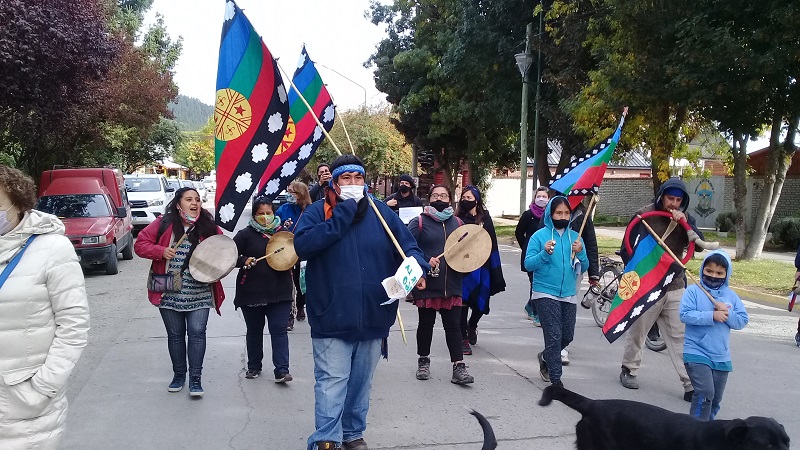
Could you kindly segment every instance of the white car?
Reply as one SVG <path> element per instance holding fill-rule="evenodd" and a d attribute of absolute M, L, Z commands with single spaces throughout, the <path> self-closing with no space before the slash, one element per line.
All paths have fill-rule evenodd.
<path fill-rule="evenodd" d="M 206 187 L 204 183 L 200 181 L 194 181 L 192 182 L 200 195 L 203 202 L 207 202 L 208 200 L 208 192 Z"/>
<path fill-rule="evenodd" d="M 216 190 L 216 178 L 212 176 L 207 176 L 202 179 L 202 182 L 205 186 L 208 191 L 215 192 Z"/>
<path fill-rule="evenodd" d="M 129 174 L 124 176 L 125 185 L 130 205 L 134 229 L 137 232 L 153 222 L 159 216 L 165 213 L 166 206 L 174 197 L 175 188 L 168 185 L 166 178 L 162 175 L 154 174 Z"/>

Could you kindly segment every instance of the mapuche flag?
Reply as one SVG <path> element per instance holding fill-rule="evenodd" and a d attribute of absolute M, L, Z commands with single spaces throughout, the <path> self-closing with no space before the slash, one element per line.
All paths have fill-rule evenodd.
<path fill-rule="evenodd" d="M 653 236 L 648 234 L 635 247 L 633 256 L 626 266 L 618 284 L 617 293 L 612 303 L 610 313 L 603 327 L 603 333 L 611 344 L 628 329 L 643 313 L 664 296 L 666 289 L 681 268 L 674 260 L 656 241 Z"/>
<path fill-rule="evenodd" d="M 215 127 L 215 149 L 217 177 L 217 189 L 215 197 L 217 224 L 229 231 L 233 230 L 253 191 L 265 170 L 270 156 L 280 147 L 287 125 L 289 107 L 287 95 L 275 60 L 240 8 L 232 1 L 227 0 L 219 54 L 216 100 L 214 113 Z"/>
<path fill-rule="evenodd" d="M 308 103 L 326 131 L 330 131 L 334 124 L 335 108 L 331 98 L 304 46 L 292 80 L 294 85 L 289 92 L 289 121 L 284 138 L 279 148 L 271 158 L 260 182 L 260 191 L 272 200 L 291 183 L 305 166 L 323 141 L 323 133 L 306 105 L 300 97 L 298 90 Z"/>
<path fill-rule="evenodd" d="M 561 173 L 556 175 L 550 184 L 550 188 L 567 196 L 573 210 L 587 194 L 596 194 L 602 182 L 608 164 L 619 140 L 627 111 L 626 107 L 618 126 L 614 133 L 594 147 L 585 154 L 572 160 L 569 166 Z"/>

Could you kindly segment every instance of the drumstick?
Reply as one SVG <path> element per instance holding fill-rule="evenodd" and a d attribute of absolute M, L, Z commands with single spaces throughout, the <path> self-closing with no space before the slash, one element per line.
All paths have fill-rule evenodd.
<path fill-rule="evenodd" d="M 264 256 L 258 258 L 254 260 L 251 264 L 254 264 L 259 261 L 267 258 L 270 256 L 271 256 L 284 250 L 286 248 L 284 247 L 280 247 L 274 251 Z"/>
<path fill-rule="evenodd" d="M 442 253 L 436 257 L 438 259 L 442 257 L 451 250 L 464 239 L 466 238 L 470 231 L 466 231 L 459 239 Z"/>

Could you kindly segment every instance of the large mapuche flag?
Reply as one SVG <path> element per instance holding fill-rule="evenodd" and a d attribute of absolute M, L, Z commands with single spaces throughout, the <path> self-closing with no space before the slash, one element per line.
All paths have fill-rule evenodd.
<path fill-rule="evenodd" d="M 603 332 L 608 341 L 612 343 L 627 330 L 643 313 L 664 296 L 666 288 L 673 280 L 680 267 L 669 254 L 656 241 L 650 234 L 639 241 L 635 248 L 632 258 L 626 266 L 619 282 L 617 293 L 612 303 L 611 310 L 603 328 Z"/>
<path fill-rule="evenodd" d="M 596 194 L 602 182 L 608 164 L 619 140 L 627 111 L 626 107 L 618 126 L 613 134 L 580 157 L 574 159 L 562 173 L 556 175 L 550 184 L 550 188 L 567 196 L 573 210 L 587 194 Z"/>
<path fill-rule="evenodd" d="M 289 122 L 282 143 L 270 160 L 268 166 L 261 179 L 260 192 L 273 199 L 284 190 L 306 165 L 323 140 L 323 133 L 295 88 L 299 91 L 308 103 L 326 131 L 330 131 L 334 124 L 335 108 L 331 98 L 304 46 L 300 58 L 292 79 L 294 87 L 289 90 Z"/>
<path fill-rule="evenodd" d="M 270 157 L 280 145 L 286 129 L 289 108 L 287 96 L 277 65 L 271 54 L 242 11 L 233 1 L 227 1 L 219 54 L 216 101 L 214 114 L 215 124 L 215 150 L 217 173 L 217 189 L 215 197 L 217 223 L 226 230 L 232 231 L 266 168 Z"/>

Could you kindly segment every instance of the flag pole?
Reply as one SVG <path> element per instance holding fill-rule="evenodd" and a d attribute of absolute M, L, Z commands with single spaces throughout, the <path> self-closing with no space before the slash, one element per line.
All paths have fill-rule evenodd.
<path fill-rule="evenodd" d="M 315 112 L 291 79 L 276 59 L 276 64 L 284 75 L 289 81 L 291 86 L 308 109 L 309 112 L 326 137 L 341 157 L 342 153 L 332 138 L 321 123 Z M 383 227 L 398 251 L 405 261 L 406 255 L 399 243 L 378 209 L 371 197 L 367 193 L 366 198 L 376 213 Z M 398 323 L 399 323 L 403 340 L 407 345 L 407 339 L 400 311 L 398 306 L 397 313 Z"/>
<path fill-rule="evenodd" d="M 598 194 L 593 194 L 590 200 L 590 202 L 578 233 L 578 237 L 575 242 L 579 242 L 578 241 L 581 237 L 581 236 L 589 217 L 592 213 L 596 205 L 599 200 Z M 572 260 L 575 256 L 575 253 L 573 250 L 571 258 Z"/>

